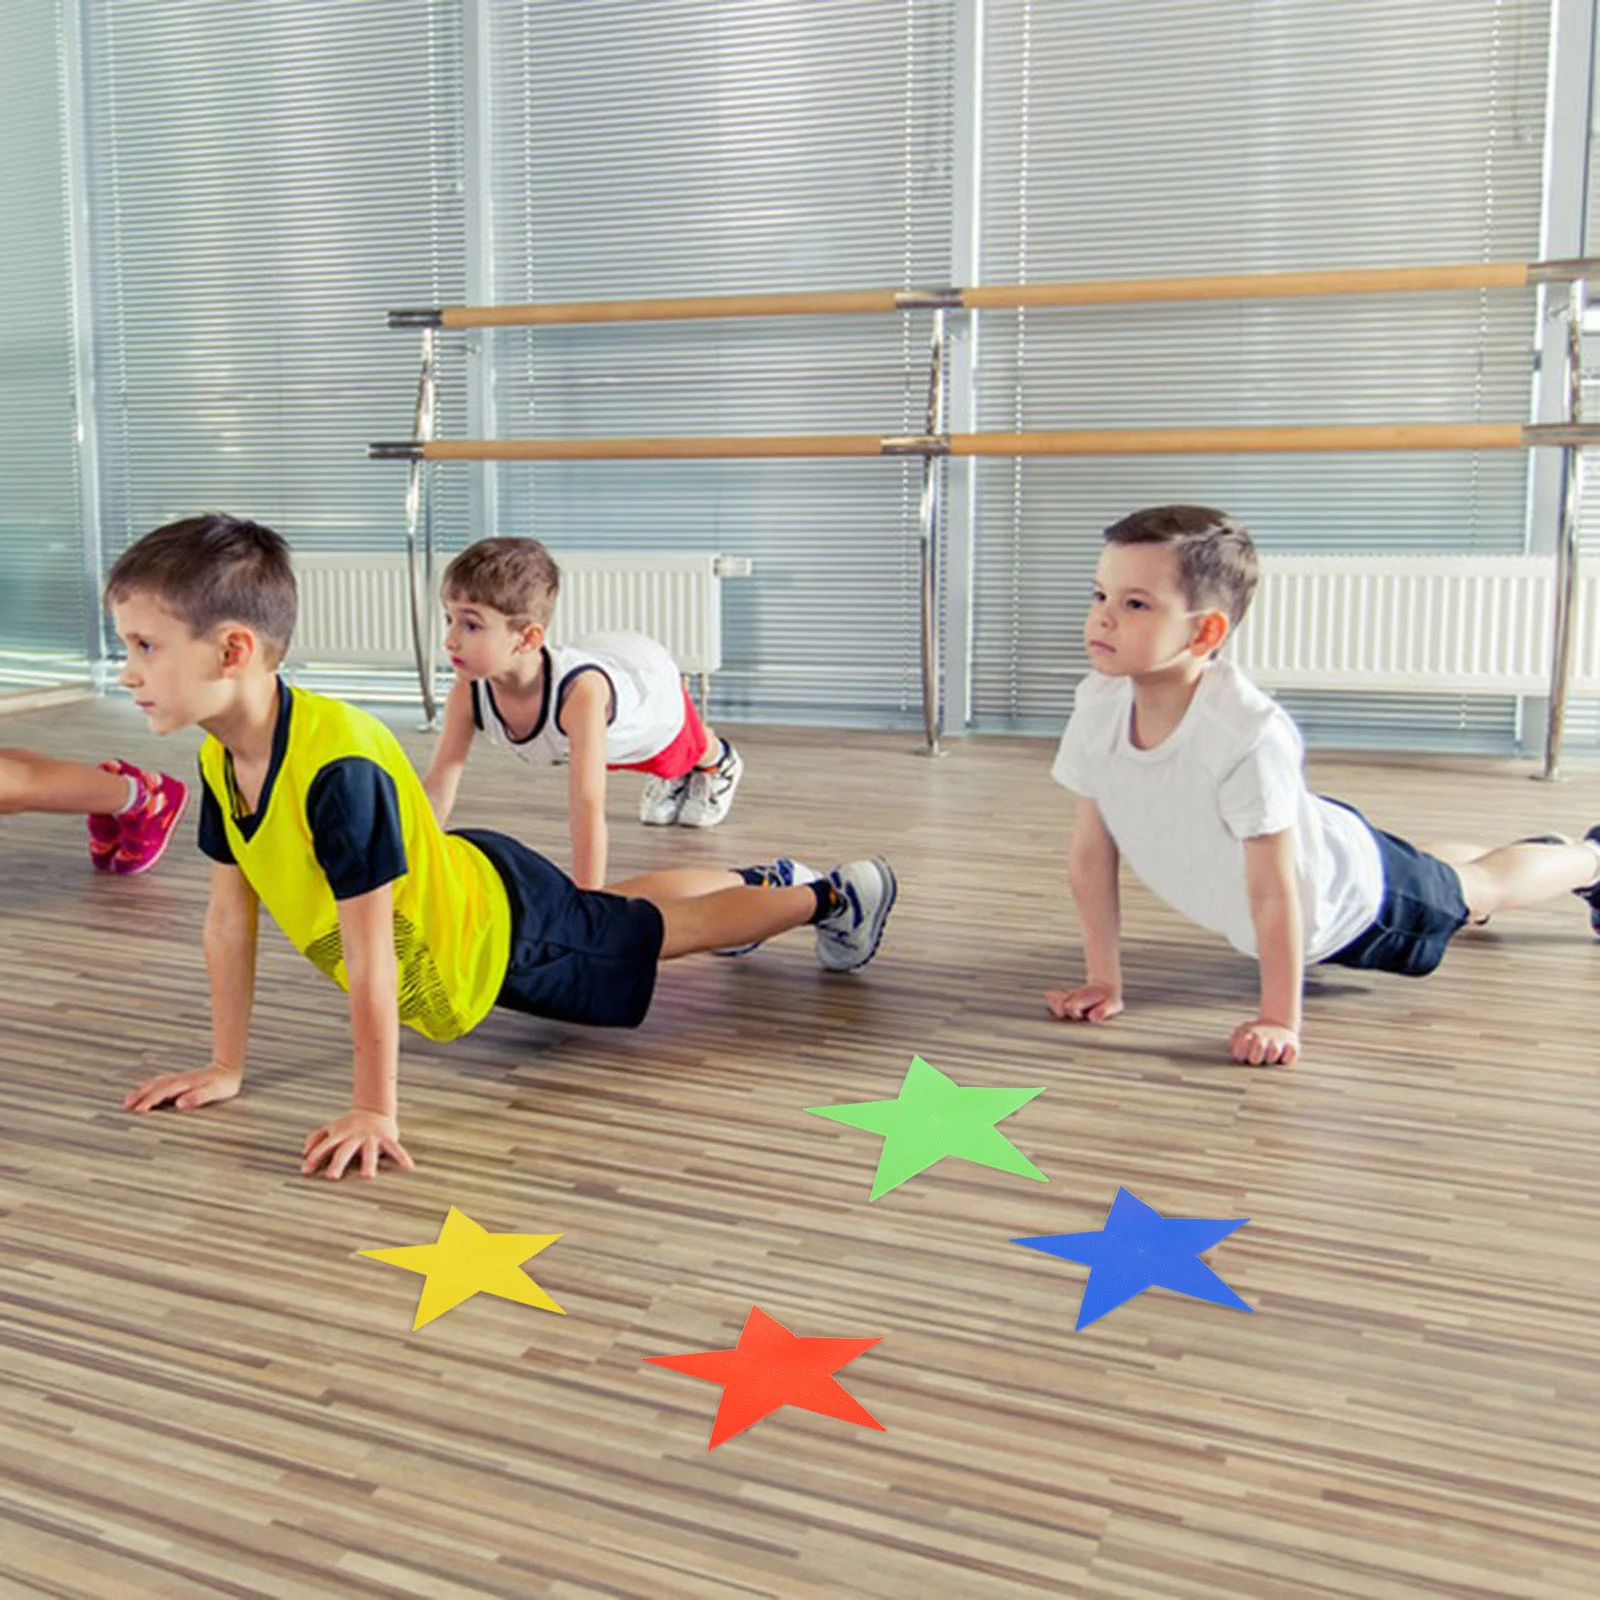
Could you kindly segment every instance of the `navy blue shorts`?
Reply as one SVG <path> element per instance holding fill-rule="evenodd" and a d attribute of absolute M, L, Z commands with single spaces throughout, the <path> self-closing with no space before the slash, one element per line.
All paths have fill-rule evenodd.
<path fill-rule="evenodd" d="M 594 1026 L 636 1027 L 643 1021 L 651 1003 L 665 930 L 661 912 L 651 901 L 582 889 L 547 859 L 511 837 L 486 830 L 453 830 L 484 853 L 498 870 L 506 886 L 512 911 L 509 964 L 496 1005 L 545 1018 Z"/>
<path fill-rule="evenodd" d="M 1450 941 L 1470 918 L 1458 874 L 1451 865 L 1397 837 L 1373 827 L 1356 808 L 1336 800 L 1332 801 L 1359 816 L 1376 838 L 1384 877 L 1384 897 L 1374 922 L 1346 946 L 1324 959 L 1324 963 L 1386 971 L 1416 977 L 1428 975 L 1439 966 Z"/>

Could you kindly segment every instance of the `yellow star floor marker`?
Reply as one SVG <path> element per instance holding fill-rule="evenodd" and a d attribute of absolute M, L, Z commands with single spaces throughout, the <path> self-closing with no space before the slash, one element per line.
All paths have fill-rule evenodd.
<path fill-rule="evenodd" d="M 561 1234 L 490 1233 L 452 1205 L 434 1244 L 359 1251 L 360 1255 L 427 1275 L 416 1310 L 413 1332 L 477 1293 L 486 1293 L 564 1315 L 564 1311 L 522 1268 L 522 1264 L 560 1238 Z"/>

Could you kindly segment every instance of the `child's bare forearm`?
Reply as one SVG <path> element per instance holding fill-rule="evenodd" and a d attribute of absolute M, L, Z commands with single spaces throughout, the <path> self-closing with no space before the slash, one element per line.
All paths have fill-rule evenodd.
<path fill-rule="evenodd" d="M 216 1065 L 228 1067 L 242 1076 L 246 1064 L 248 1033 L 253 1004 L 257 935 L 256 907 L 223 911 L 214 906 L 207 913 L 203 944 L 211 996 L 212 1026 L 212 1059 Z"/>
<path fill-rule="evenodd" d="M 573 879 L 581 889 L 599 889 L 605 884 L 608 852 L 608 828 L 603 807 L 585 806 L 573 806 L 569 814 L 573 851 Z"/>
<path fill-rule="evenodd" d="M 397 1117 L 399 1036 L 399 979 L 393 932 L 393 890 L 389 884 L 339 903 L 339 923 L 348 985 L 353 1059 L 352 1110 L 369 1112 L 392 1118 Z"/>
<path fill-rule="evenodd" d="M 1303 933 L 1301 911 L 1297 896 L 1287 895 L 1252 899 L 1251 908 L 1257 943 L 1260 974 L 1260 1017 L 1298 1032 L 1301 1028 L 1303 984 Z"/>
<path fill-rule="evenodd" d="M 352 1109 L 370 1111 L 393 1118 L 398 1116 L 399 1014 L 397 969 L 391 955 L 389 963 L 378 962 L 358 980 L 352 972 L 349 996 L 353 1058 Z"/>
<path fill-rule="evenodd" d="M 1117 862 L 1096 859 L 1088 862 L 1074 860 L 1069 871 L 1069 883 L 1080 921 L 1087 979 L 1091 982 L 1103 982 L 1121 989 L 1120 944 L 1120 900 Z"/>
<path fill-rule="evenodd" d="M 430 773 L 424 781 L 424 789 L 436 819 L 441 827 L 447 825 L 457 796 L 459 781 L 459 768 L 445 774 Z"/>

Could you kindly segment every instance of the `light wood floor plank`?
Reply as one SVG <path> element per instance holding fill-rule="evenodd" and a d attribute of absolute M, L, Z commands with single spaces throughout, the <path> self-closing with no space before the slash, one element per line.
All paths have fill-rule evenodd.
<path fill-rule="evenodd" d="M 697 957 L 666 970 L 645 1028 L 598 1034 L 502 1015 L 453 1047 L 405 1041 L 401 1106 L 417 1174 L 333 1185 L 296 1175 L 302 1135 L 345 1102 L 349 1070 L 344 1001 L 271 932 L 263 939 L 252 1073 L 239 1101 L 194 1115 L 125 1116 L 119 1095 L 140 1076 L 197 1062 L 206 1050 L 206 987 L 197 944 L 206 869 L 187 841 L 150 877 L 118 883 L 91 875 L 76 820 L 0 818 L 0 1593 L 36 1596 L 975 1596 L 1508 1596 L 1560 1600 L 1600 1593 L 1600 1051 L 1594 1040 L 1600 957 L 1577 903 L 1498 918 L 1420 983 L 1327 968 L 1308 985 L 1306 1059 L 1288 1072 L 1229 1065 L 1226 1034 L 1254 1005 L 1253 967 L 1129 886 L 1126 897 L 1129 1014 L 1105 1030 L 1052 1024 L 1039 996 L 1078 969 L 1063 863 L 1068 802 L 1048 781 L 1049 746 L 1007 738 L 958 742 L 943 762 L 913 760 L 907 736 L 737 729 L 748 771 L 730 822 L 711 834 L 637 827 L 626 780 L 611 800 L 613 869 L 888 853 L 903 889 L 880 959 L 856 980 L 821 974 L 800 937 L 737 963 Z M 1580 831 L 1600 818 L 1600 771 L 1545 787 L 1516 762 L 1322 756 L 1313 780 L 1414 841 Z M 1153 1291 L 1074 1335 L 1084 1270 L 1007 1244 L 1016 1235 L 1098 1228 L 1119 1183 L 1168 1214 L 1252 1218 L 1210 1256 L 1254 1316 Z M 803 1108 L 893 1095 L 914 1051 L 960 1082 L 1046 1086 L 1003 1127 L 1049 1184 L 949 1161 L 869 1204 L 879 1141 Z M 718 1388 L 642 1364 L 645 1356 L 730 1346 L 754 1303 L 800 1334 L 884 1336 L 839 1376 L 887 1433 L 788 1409 L 708 1454 Z M 563 1233 L 529 1268 L 567 1317 L 480 1297 L 413 1335 L 418 1279 L 352 1252 L 431 1240 L 449 1203 L 493 1230 Z M 119 703 L 79 703 L 6 718 L 5 740 L 88 759 L 113 752 L 193 772 L 194 736 L 157 743 Z M 502 827 L 565 859 L 563 773 L 532 776 L 481 751 L 469 768 L 459 823 Z"/>

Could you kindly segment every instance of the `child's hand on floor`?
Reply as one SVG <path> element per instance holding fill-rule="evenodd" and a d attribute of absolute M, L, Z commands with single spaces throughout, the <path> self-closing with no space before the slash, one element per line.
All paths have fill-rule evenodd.
<path fill-rule="evenodd" d="M 1103 1024 L 1124 1010 L 1120 989 L 1110 984 L 1092 982 L 1076 989 L 1047 991 L 1045 997 L 1052 1015 L 1059 1020 L 1086 1021 Z"/>
<path fill-rule="evenodd" d="M 381 1156 L 387 1154 L 403 1172 L 413 1170 L 414 1162 L 400 1142 L 398 1122 L 395 1118 L 371 1111 L 354 1110 L 312 1131 L 305 1140 L 302 1174 L 310 1175 L 326 1161 L 326 1178 L 337 1181 L 359 1156 L 361 1177 L 370 1179 L 376 1176 Z"/>
<path fill-rule="evenodd" d="M 1300 1055 L 1300 1041 L 1296 1030 L 1259 1017 L 1236 1026 L 1230 1038 L 1230 1053 L 1234 1061 L 1254 1065 L 1273 1064 L 1290 1065 Z"/>
<path fill-rule="evenodd" d="M 189 1109 L 231 1098 L 238 1093 L 242 1080 L 242 1071 L 212 1062 L 205 1068 L 179 1073 L 164 1074 L 148 1080 L 125 1096 L 124 1108 L 137 1113 L 147 1112 L 169 1102 L 177 1109 Z"/>

